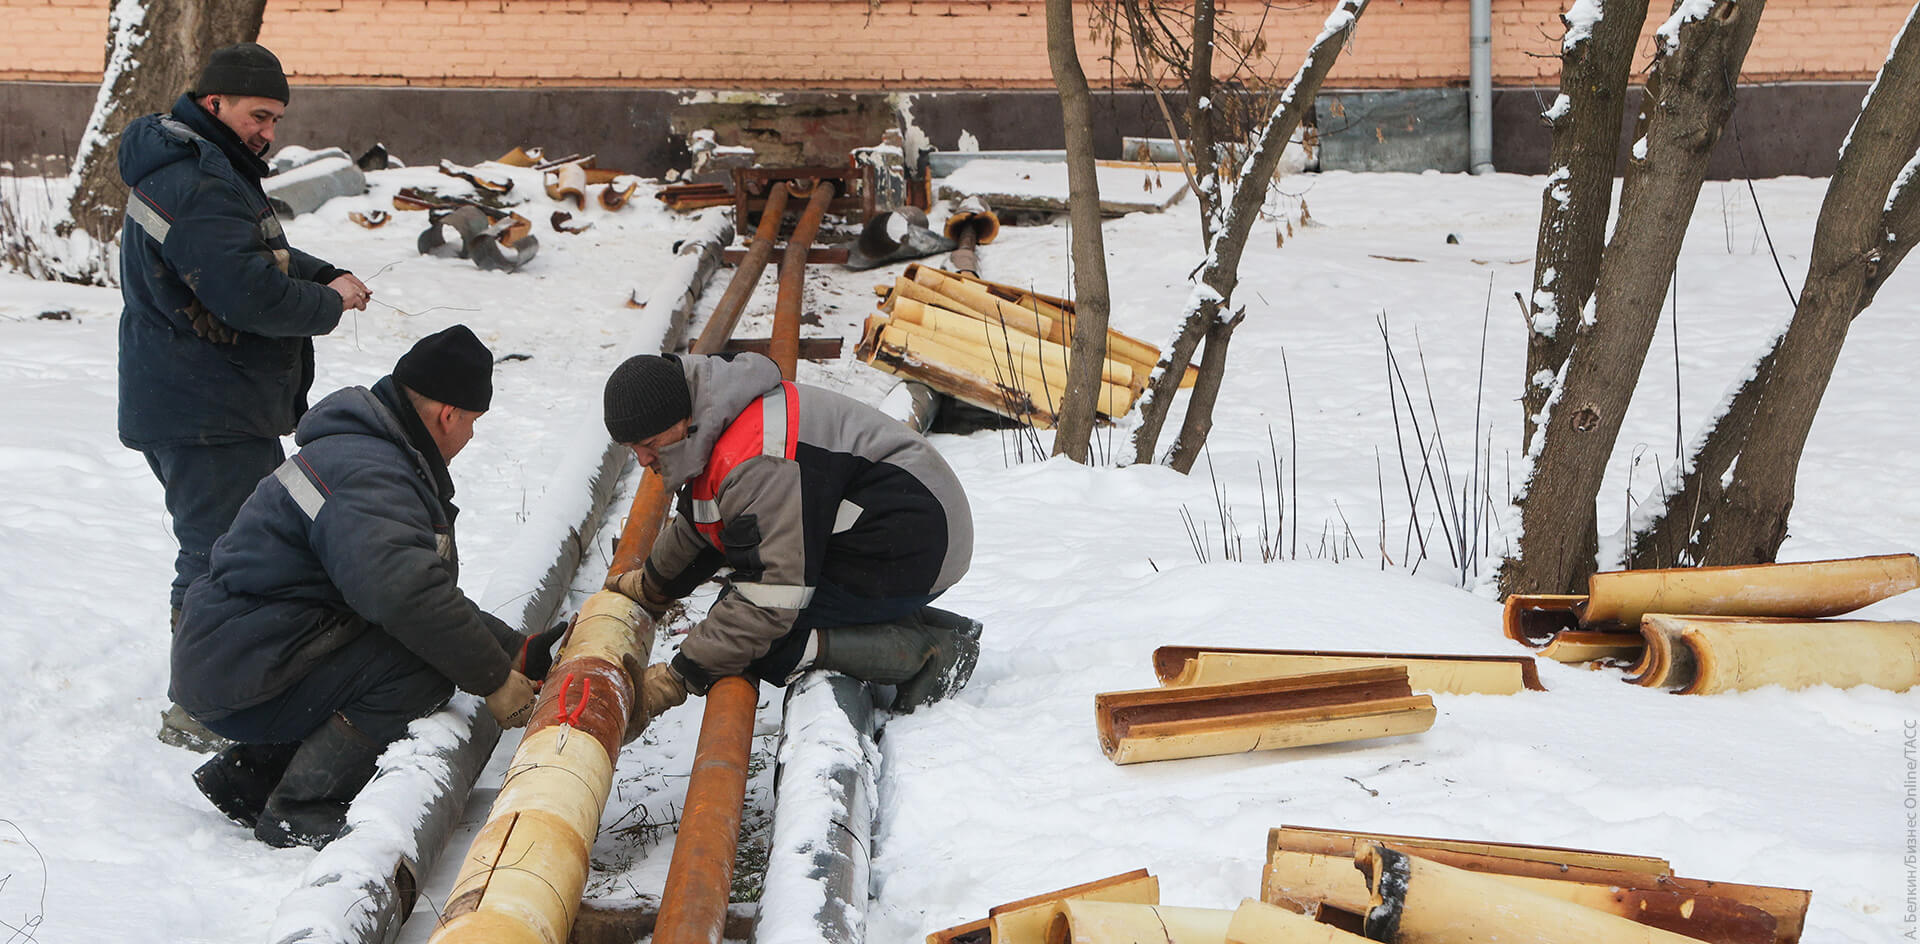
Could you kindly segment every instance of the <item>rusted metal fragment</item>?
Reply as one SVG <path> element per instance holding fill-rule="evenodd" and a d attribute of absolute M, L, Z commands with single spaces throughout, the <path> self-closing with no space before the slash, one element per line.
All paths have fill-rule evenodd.
<path fill-rule="evenodd" d="M 495 163 L 524 168 L 533 167 L 541 161 L 543 154 L 543 149 L 539 147 L 521 147 L 517 146 L 510 151 L 495 160 Z"/>
<path fill-rule="evenodd" d="M 531 222 L 516 214 L 504 214 L 500 220 L 493 220 L 483 208 L 473 205 L 464 205 L 444 212 L 436 211 L 430 217 L 430 224 L 417 239 L 419 253 L 472 259 L 483 270 L 513 271 L 532 259 L 538 250 L 538 240 L 530 234 Z M 457 245 L 446 238 L 448 228 L 460 237 Z"/>
<path fill-rule="evenodd" d="M 489 175 L 468 167 L 456 164 L 444 159 L 439 162 L 439 171 L 443 174 L 466 181 L 482 191 L 500 194 L 510 192 L 514 186 L 512 178 L 502 175 Z"/>
<path fill-rule="evenodd" d="M 592 227 L 593 221 L 576 221 L 571 213 L 564 211 L 554 211 L 550 217 L 550 224 L 555 231 L 572 234 L 580 233 Z"/>
<path fill-rule="evenodd" d="M 619 187 L 611 178 L 599 193 L 598 198 L 600 204 L 605 210 L 616 211 L 624 207 L 631 197 L 637 190 L 639 184 L 637 180 L 629 180 L 623 188 Z"/>

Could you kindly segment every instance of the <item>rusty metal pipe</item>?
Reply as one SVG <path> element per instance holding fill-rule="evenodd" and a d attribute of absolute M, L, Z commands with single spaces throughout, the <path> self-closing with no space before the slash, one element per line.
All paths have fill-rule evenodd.
<path fill-rule="evenodd" d="M 779 286 L 770 346 L 770 356 L 781 368 L 784 378 L 790 381 L 794 379 L 798 356 L 800 319 L 805 283 L 805 267 L 809 251 L 834 193 L 834 184 L 825 180 L 810 181 L 810 195 L 790 237 L 779 270 Z M 794 184 L 788 184 L 785 190 L 794 191 Z"/>
<path fill-rule="evenodd" d="M 687 795 L 653 939 L 656 944 L 717 944 L 721 941 L 731 887 L 748 773 L 747 769 L 758 696 L 757 684 L 733 675 L 716 681 L 708 693 Z"/>
<path fill-rule="evenodd" d="M 716 354 L 731 335 L 771 256 L 789 198 L 788 189 L 781 185 L 770 191 L 751 245 L 694 346 L 693 353 Z M 743 226 L 745 221 L 740 219 L 735 226 Z"/>

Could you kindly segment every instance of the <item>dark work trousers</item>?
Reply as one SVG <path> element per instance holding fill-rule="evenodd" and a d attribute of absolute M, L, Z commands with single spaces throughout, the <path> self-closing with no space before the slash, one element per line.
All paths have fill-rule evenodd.
<path fill-rule="evenodd" d="M 310 672 L 286 691 L 261 704 L 208 723 L 210 729 L 227 738 L 248 743 L 284 743 L 302 741 L 338 711 L 360 732 L 385 744 L 401 738 L 410 722 L 432 713 L 452 698 L 454 683 L 376 626 L 365 630 L 357 639 L 324 657 Z"/>
<path fill-rule="evenodd" d="M 172 518 L 174 532 L 180 547 L 175 563 L 176 575 L 171 588 L 170 605 L 178 611 L 190 582 L 208 572 L 211 546 L 231 525 L 240 508 L 262 478 L 272 473 L 285 458 L 279 439 L 260 438 L 225 444 L 163 447 L 142 451 L 165 492 L 165 507 Z"/>
<path fill-rule="evenodd" d="M 888 622 L 914 614 L 938 598 L 940 593 L 899 597 L 874 598 L 855 595 L 833 584 L 823 582 L 817 585 L 811 601 L 797 616 L 792 630 L 775 643 L 768 653 L 749 666 L 756 676 L 777 685 L 784 685 L 805 653 L 809 635 L 817 629 Z M 730 586 L 725 592 L 733 592 Z"/>

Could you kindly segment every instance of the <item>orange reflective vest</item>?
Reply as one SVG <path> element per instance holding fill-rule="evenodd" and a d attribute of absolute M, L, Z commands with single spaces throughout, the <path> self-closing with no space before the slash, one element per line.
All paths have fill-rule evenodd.
<path fill-rule="evenodd" d="M 783 381 L 779 388 L 748 405 L 719 437 L 703 472 L 690 481 L 690 497 L 695 527 L 715 548 L 724 550 L 721 539 L 722 524 L 717 499 L 718 490 L 735 467 L 750 458 L 766 455 L 792 459 L 797 455 L 798 405 L 794 383 Z"/>

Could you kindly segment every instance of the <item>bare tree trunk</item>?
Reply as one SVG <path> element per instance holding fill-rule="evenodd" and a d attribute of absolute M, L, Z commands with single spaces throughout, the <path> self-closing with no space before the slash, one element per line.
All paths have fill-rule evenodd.
<path fill-rule="evenodd" d="M 1912 179 L 1920 165 L 1920 115 L 1912 106 L 1920 97 L 1920 34 L 1909 15 L 1843 147 L 1816 226 L 1808 277 L 1786 332 L 1774 338 L 1749 379 L 1736 391 L 1700 443 L 1658 518 L 1635 533 L 1628 559 L 1630 566 L 1747 564 L 1773 561 L 1785 537 L 1799 461 L 1809 432 L 1850 326 L 1920 236 L 1920 186 Z"/>
<path fill-rule="evenodd" d="M 1229 345 L 1233 331 L 1245 317 L 1244 309 L 1238 309 L 1229 317 L 1216 317 L 1209 323 L 1197 379 L 1191 394 L 1190 404 L 1169 460 L 1171 467 L 1183 474 L 1189 473 L 1205 445 L 1212 427 L 1212 413 L 1223 379 Z"/>
<path fill-rule="evenodd" d="M 1570 354 L 1542 409 L 1541 427 L 1528 451 L 1529 468 L 1521 501 L 1522 534 L 1515 554 L 1504 563 L 1499 580 L 1504 593 L 1560 592 L 1573 588 L 1595 570 L 1596 496 L 1647 353 L 1712 149 L 1733 109 L 1738 74 L 1765 6 L 1764 0 L 1721 0 L 1709 9 L 1684 7 L 1663 28 L 1638 123 L 1639 137 L 1624 187 L 1619 220 L 1603 258 L 1591 309 L 1578 320 Z"/>
<path fill-rule="evenodd" d="M 1219 225 L 1222 193 L 1221 164 L 1213 152 L 1215 109 L 1211 107 L 1212 81 L 1212 53 L 1216 24 L 1212 0 L 1197 0 L 1194 13 L 1192 55 L 1188 92 L 1188 116 L 1197 203 L 1200 208 L 1203 244 L 1210 246 Z M 1203 314 L 1191 306 L 1173 339 L 1165 347 L 1138 407 L 1142 416 L 1134 436 L 1135 463 L 1150 463 L 1179 382 L 1219 308 L 1215 307 Z M 1162 385 L 1161 379 L 1171 377 L 1173 381 Z"/>
<path fill-rule="evenodd" d="M 1217 109 L 1211 101 L 1214 93 L 1213 66 L 1216 21 L 1214 0 L 1195 0 L 1191 65 L 1188 84 L 1188 122 L 1192 152 L 1190 158 L 1198 175 L 1200 190 L 1195 195 L 1201 214 L 1203 244 L 1211 242 L 1220 192 L 1220 161 L 1215 154 Z"/>
<path fill-rule="evenodd" d="M 1076 314 L 1072 321 L 1071 357 L 1062 402 L 1058 410 L 1053 455 L 1064 455 L 1084 465 L 1088 460 L 1107 341 L 1109 295 L 1092 132 L 1091 91 L 1079 61 L 1074 34 L 1072 0 L 1045 0 L 1049 60 L 1062 106 L 1069 184 L 1071 238 Z"/>
<path fill-rule="evenodd" d="M 1629 70 L 1649 0 L 1581 0 L 1561 18 L 1568 28 L 1563 41 L 1560 94 L 1542 117 L 1553 135 L 1548 182 L 1543 195 L 1530 314 L 1525 391 L 1523 395 L 1524 442 L 1531 445 L 1538 415 L 1572 346 L 1578 316 L 1592 294 L 1600 268 L 1610 210 L 1617 149 Z"/>
<path fill-rule="evenodd" d="M 119 134 L 135 117 L 166 110 L 191 84 L 213 49 L 257 39 L 267 0 L 117 0 L 110 12 L 104 80 L 70 172 L 75 188 L 68 205 L 69 225 L 80 228 L 104 244 L 117 239 L 128 190 L 119 175 L 116 157 Z"/>
<path fill-rule="evenodd" d="M 1240 316 L 1224 317 L 1237 284 L 1238 266 L 1250 231 L 1266 199 L 1269 184 L 1286 147 L 1367 6 L 1369 0 L 1340 0 L 1268 119 L 1251 141 L 1252 151 L 1240 169 L 1237 186 L 1223 204 L 1223 217 L 1213 229 L 1206 263 L 1186 305 L 1181 331 L 1156 364 L 1142 406 L 1142 422 L 1134 437 L 1135 462 L 1151 462 L 1168 407 L 1200 338 L 1218 339 L 1221 349 L 1217 357 L 1208 351 L 1171 463 L 1184 471 L 1204 445 L 1220 378 L 1204 379 L 1207 362 L 1224 371 L 1226 343 Z"/>

